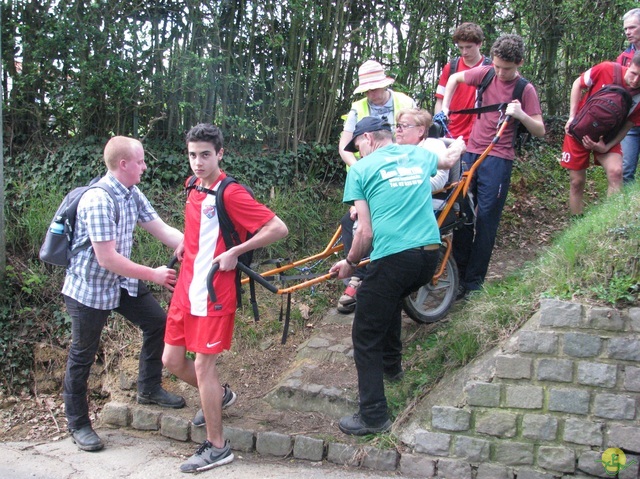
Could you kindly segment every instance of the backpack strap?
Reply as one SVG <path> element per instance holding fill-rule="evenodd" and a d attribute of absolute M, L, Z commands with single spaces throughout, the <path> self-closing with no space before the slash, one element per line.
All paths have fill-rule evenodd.
<path fill-rule="evenodd" d="M 615 62 L 614 64 L 613 81 L 615 85 L 620 85 L 624 86 L 622 78 L 622 67 L 619 63 Z"/>
<path fill-rule="evenodd" d="M 242 241 L 226 210 L 224 203 L 224 191 L 229 184 L 238 182 L 233 177 L 227 176 L 221 182 L 215 191 L 216 201 L 216 207 L 220 228 L 227 250 L 242 243 Z M 257 304 L 255 281 L 251 277 L 249 281 L 250 289 L 250 299 L 255 321 L 259 322 L 259 312 Z M 241 305 L 242 297 L 241 274 L 237 270 L 236 280 L 237 306 Z"/>
<path fill-rule="evenodd" d="M 197 176 L 193 175 L 188 178 L 184 190 L 185 194 L 189 195 L 188 194 L 191 190 L 195 188 L 195 184 L 197 180 Z"/>
<path fill-rule="evenodd" d="M 474 108 L 451 111 L 448 113 L 465 114 L 477 114 L 479 119 L 481 113 L 500 110 L 506 107 L 507 103 L 503 103 L 491 105 L 484 107 L 482 106 L 483 96 L 484 92 L 495 76 L 495 71 L 492 66 L 486 73 L 477 87 L 476 96 L 476 100 Z"/>
<path fill-rule="evenodd" d="M 512 96 L 514 100 L 522 101 L 522 96 L 524 91 L 526 87 L 530 82 L 525 78 L 521 76 L 520 76 L 516 85 Z"/>
<path fill-rule="evenodd" d="M 450 75 L 452 75 L 456 73 L 460 59 L 460 57 L 456 57 L 450 61 Z"/>
<path fill-rule="evenodd" d="M 216 191 L 201 186 L 196 184 L 198 178 L 194 175 L 188 178 L 184 191 L 187 197 L 191 190 L 195 189 L 197 191 L 202 192 L 207 194 L 216 195 Z"/>
<path fill-rule="evenodd" d="M 461 57 L 457 56 L 459 57 L 456 57 L 450 61 L 450 70 L 449 74 L 451 75 L 457 72 L 459 64 Z M 483 59 L 481 65 L 484 66 L 491 65 L 492 61 L 489 57 L 483 55 Z"/>
<path fill-rule="evenodd" d="M 476 108 L 482 108 L 483 96 L 484 92 L 491 82 L 495 76 L 495 70 L 492 66 L 487 72 L 483 78 L 477 89 Z M 478 118 L 480 117 L 480 113 L 478 113 Z"/>
<path fill-rule="evenodd" d="M 229 183 L 238 183 L 233 177 L 227 176 L 221 182 L 215 191 L 216 203 L 216 207 L 221 230 L 227 250 L 242 243 L 241 239 L 224 206 L 224 191 Z M 201 189 L 198 191 L 203 191 L 206 189 Z"/>
<path fill-rule="evenodd" d="M 485 75 L 477 88 L 476 104 L 474 108 L 454 111 L 449 113 L 468 114 L 478 114 L 479 118 L 481 113 L 502 110 L 507 106 L 509 102 L 505 102 L 501 103 L 484 106 L 482 105 L 484 92 L 495 76 L 495 71 L 492 67 Z M 529 81 L 523 77 L 520 76 L 514 88 L 511 101 L 516 100 L 521 101 L 524 90 Z"/>
<path fill-rule="evenodd" d="M 113 189 L 107 182 L 102 180 L 102 178 L 97 177 L 92 180 L 89 184 L 89 189 L 97 187 L 102 189 L 107 192 L 113 201 L 115 206 L 115 223 L 118 224 L 119 222 L 120 210 L 118 206 L 117 198 Z M 139 200 L 136 195 L 134 199 L 139 206 Z M 74 207 L 77 208 L 77 203 Z M 75 210 L 74 212 L 74 219 L 75 217 Z M 79 197 L 78 202 L 79 204 Z"/>
<path fill-rule="evenodd" d="M 449 114 L 477 114 L 479 118 L 481 114 L 484 113 L 502 110 L 504 110 L 509 103 L 504 102 L 502 103 L 489 105 L 480 107 L 476 107 L 467 109 L 450 111 Z"/>
<path fill-rule="evenodd" d="M 521 127 L 521 121 L 513 119 L 514 125 L 514 135 L 512 141 L 512 146 L 515 147 L 520 135 L 524 135 L 519 145 L 519 149 L 527 141 L 530 136 L 530 132 L 523 127 Z M 525 77 L 520 76 L 516 85 L 512 96 L 513 100 L 517 100 L 522 104 L 522 96 L 524 91 L 526 87 L 529 82 Z"/>

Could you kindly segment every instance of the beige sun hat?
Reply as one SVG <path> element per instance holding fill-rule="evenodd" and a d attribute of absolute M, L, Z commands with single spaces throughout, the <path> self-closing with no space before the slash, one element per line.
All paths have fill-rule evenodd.
<path fill-rule="evenodd" d="M 379 88 L 384 88 L 394 83 L 394 79 L 386 76 L 383 68 L 381 64 L 373 60 L 368 60 L 358 69 L 359 85 L 354 91 L 356 94 Z"/>

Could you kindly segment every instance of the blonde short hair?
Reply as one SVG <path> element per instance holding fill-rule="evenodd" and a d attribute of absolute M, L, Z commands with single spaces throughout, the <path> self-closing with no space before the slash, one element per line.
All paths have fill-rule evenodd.
<path fill-rule="evenodd" d="M 104 160 L 107 167 L 110 171 L 116 170 L 118 166 L 118 162 L 122 159 L 128 160 L 133 156 L 133 152 L 138 148 L 143 149 L 142 145 L 140 141 L 133 138 L 122 136 L 114 136 L 107 143 L 104 150 Z"/>

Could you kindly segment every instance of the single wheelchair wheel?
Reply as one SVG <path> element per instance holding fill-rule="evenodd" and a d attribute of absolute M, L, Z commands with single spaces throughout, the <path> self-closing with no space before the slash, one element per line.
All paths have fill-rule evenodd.
<path fill-rule="evenodd" d="M 450 254 L 443 273 L 436 282 L 430 281 L 415 292 L 403 299 L 403 308 L 407 315 L 415 321 L 423 324 L 436 322 L 442 319 L 447 313 L 456 298 L 459 280 L 458 275 L 458 270 L 452 254 Z M 444 259 L 444 249 L 441 249 L 440 258 Z M 437 271 L 440 269 L 440 262 L 438 266 Z"/>

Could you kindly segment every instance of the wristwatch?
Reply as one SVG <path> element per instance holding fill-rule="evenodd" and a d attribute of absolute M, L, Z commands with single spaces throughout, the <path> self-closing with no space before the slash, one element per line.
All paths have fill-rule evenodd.
<path fill-rule="evenodd" d="M 354 268 L 358 268 L 357 267 L 359 263 L 360 262 L 353 262 L 351 261 L 347 258 L 345 258 L 346 263 L 350 266 Z"/>

